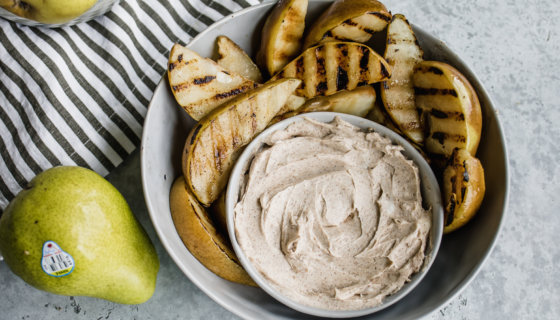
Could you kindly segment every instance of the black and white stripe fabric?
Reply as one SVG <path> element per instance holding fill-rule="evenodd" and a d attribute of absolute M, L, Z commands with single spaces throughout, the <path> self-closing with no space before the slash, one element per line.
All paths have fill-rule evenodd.
<path fill-rule="evenodd" d="M 90 168 L 104 176 L 118 165 L 139 145 L 144 117 L 154 89 L 166 70 L 167 57 L 173 42 L 185 44 L 193 37 L 224 16 L 259 2 L 259 0 L 122 0 L 108 13 L 92 21 L 65 28 L 53 29 L 23 26 L 0 18 L 0 209 L 4 209 L 12 198 L 38 173 L 57 165 L 77 165 Z"/>

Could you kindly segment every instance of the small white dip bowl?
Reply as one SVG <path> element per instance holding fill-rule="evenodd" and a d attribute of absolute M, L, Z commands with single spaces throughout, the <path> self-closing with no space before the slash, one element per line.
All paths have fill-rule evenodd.
<path fill-rule="evenodd" d="M 438 251 L 442 236 L 443 226 L 443 210 L 439 185 L 435 176 L 428 164 L 422 156 L 414 147 L 398 134 L 387 128 L 370 120 L 355 116 L 331 112 L 316 112 L 299 115 L 279 122 L 268 128 L 256 137 L 244 150 L 237 161 L 230 175 L 226 197 L 226 209 L 228 232 L 234 249 L 242 265 L 255 282 L 270 295 L 284 304 L 298 311 L 317 316 L 336 318 L 358 317 L 379 311 L 395 303 L 408 294 L 420 282 L 431 266 Z M 301 121 L 305 117 L 325 123 L 331 122 L 336 116 L 364 130 L 372 130 L 391 140 L 395 144 L 401 145 L 404 149 L 403 153 L 406 158 L 411 160 L 418 166 L 421 183 L 422 200 L 424 208 L 431 209 L 432 215 L 432 227 L 430 231 L 428 244 L 426 248 L 424 264 L 421 270 L 411 277 L 411 281 L 407 283 L 397 292 L 385 298 L 381 304 L 374 307 L 356 310 L 328 310 L 308 306 L 287 298 L 271 285 L 254 267 L 238 243 L 234 226 L 234 208 L 239 199 L 240 184 L 243 176 L 251 164 L 255 154 L 260 150 L 268 136 L 275 131 L 282 130 L 294 122 Z"/>

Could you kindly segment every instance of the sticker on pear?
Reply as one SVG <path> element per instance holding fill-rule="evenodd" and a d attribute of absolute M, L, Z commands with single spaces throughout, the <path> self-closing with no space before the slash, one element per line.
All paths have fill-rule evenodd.
<path fill-rule="evenodd" d="M 62 250 L 58 244 L 53 241 L 47 241 L 43 244 L 42 253 L 41 266 L 44 272 L 51 276 L 58 277 L 62 277 L 70 274 L 73 270 L 75 265 L 74 260 L 70 254 Z"/>

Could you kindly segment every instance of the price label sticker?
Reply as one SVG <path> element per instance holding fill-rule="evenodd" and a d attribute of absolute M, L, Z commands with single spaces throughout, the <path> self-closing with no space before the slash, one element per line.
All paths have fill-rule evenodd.
<path fill-rule="evenodd" d="M 58 277 L 62 277 L 70 274 L 74 269 L 75 264 L 72 256 L 66 252 L 62 250 L 58 244 L 53 241 L 47 241 L 43 244 L 42 253 L 41 265 L 44 272 L 51 276 Z"/>

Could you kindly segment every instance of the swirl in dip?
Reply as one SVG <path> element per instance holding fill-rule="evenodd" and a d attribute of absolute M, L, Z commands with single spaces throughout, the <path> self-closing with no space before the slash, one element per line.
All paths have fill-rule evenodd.
<path fill-rule="evenodd" d="M 402 154 L 402 147 L 374 132 L 365 132 L 337 117 L 332 123 L 324 123 L 304 118 L 283 129 L 272 133 L 267 139 L 263 148 L 256 153 L 241 186 L 239 201 L 235 207 L 234 227 L 239 245 L 256 270 L 283 295 L 302 304 L 323 309 L 340 310 L 362 309 L 379 305 L 386 296 L 396 292 L 422 267 L 431 224 L 431 212 L 422 207 L 419 176 L 417 166 Z"/>

